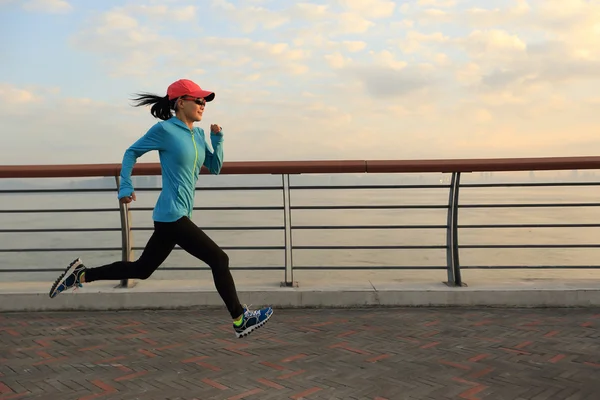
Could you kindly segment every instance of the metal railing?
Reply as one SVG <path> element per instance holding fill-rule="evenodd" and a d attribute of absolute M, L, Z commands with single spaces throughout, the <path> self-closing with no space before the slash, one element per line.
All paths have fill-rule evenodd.
<path fill-rule="evenodd" d="M 464 286 L 461 269 L 569 268 L 576 269 L 599 269 L 600 265 L 547 266 L 525 265 L 461 265 L 459 255 L 460 249 L 559 248 L 600 248 L 600 244 L 459 244 L 459 230 L 476 229 L 541 228 L 599 228 L 600 223 L 527 224 L 523 223 L 489 224 L 459 224 L 459 209 L 600 207 L 600 203 L 592 202 L 551 203 L 463 204 L 459 202 L 459 190 L 473 188 L 518 187 L 553 187 L 600 186 L 600 182 L 584 182 L 460 183 L 463 173 L 494 171 L 544 171 L 600 169 L 600 157 L 469 160 L 362 161 L 267 162 L 225 163 L 221 174 L 281 175 L 281 184 L 262 186 L 237 186 L 203 187 L 202 191 L 280 191 L 282 195 L 280 205 L 258 206 L 254 205 L 193 207 L 196 211 L 276 211 L 282 214 L 283 225 L 202 227 L 206 230 L 237 231 L 283 231 L 283 245 L 222 246 L 225 251 L 262 251 L 271 250 L 284 252 L 283 266 L 268 267 L 259 265 L 238 267 L 245 270 L 277 270 L 284 271 L 282 285 L 291 286 L 295 284 L 293 271 L 308 270 L 446 270 L 448 286 Z M 121 226 L 117 228 L 86 227 L 82 228 L 0 228 L 0 234 L 23 233 L 88 232 L 121 232 L 121 247 L 41 247 L 0 248 L 0 253 L 76 251 L 121 251 L 123 261 L 133 260 L 133 251 L 144 249 L 133 245 L 132 232 L 154 229 L 150 227 L 135 227 L 131 212 L 150 211 L 154 208 L 122 205 L 114 207 L 98 208 L 43 208 L 29 209 L 0 207 L 0 214 L 39 213 L 120 213 Z M 377 265 L 362 266 L 294 265 L 294 252 L 326 250 L 445 250 L 447 264 L 435 266 Z M 312 230 L 366 230 L 381 229 L 392 231 L 418 229 L 445 231 L 445 244 L 435 245 L 294 245 L 293 232 Z M 346 190 L 381 190 L 442 189 L 447 191 L 447 202 L 438 204 L 297 205 L 293 201 L 293 193 L 297 191 Z M 292 217 L 297 211 L 374 210 L 433 210 L 446 210 L 446 224 L 389 224 L 317 225 L 295 224 Z M 101 177 L 115 177 L 116 188 L 66 189 L 0 189 L 0 199 L 9 194 L 106 192 L 114 193 L 119 184 L 120 165 L 116 164 L 90 165 L 0 166 L 0 178 Z M 290 185 L 290 175 L 357 173 L 433 173 L 451 173 L 450 184 L 391 184 L 347 185 Z M 134 176 L 160 175 L 160 165 L 152 163 L 137 163 L 134 169 Z M 35 268 L 3 268 L 0 272 L 34 272 L 63 271 L 59 269 Z M 136 193 L 147 191 L 159 191 L 160 188 L 136 187 Z M 181 266 L 169 268 L 181 270 L 202 268 Z M 120 286 L 129 287 L 130 281 L 120 281 Z"/>

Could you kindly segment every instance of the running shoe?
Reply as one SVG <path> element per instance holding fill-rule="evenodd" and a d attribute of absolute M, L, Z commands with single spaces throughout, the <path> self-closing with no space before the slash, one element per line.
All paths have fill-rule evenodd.
<path fill-rule="evenodd" d="M 82 274 L 85 272 L 86 268 L 83 264 L 81 258 L 75 259 L 57 279 L 52 286 L 49 293 L 50 298 L 53 298 L 60 293 L 71 288 L 82 287 L 81 278 Z"/>
<path fill-rule="evenodd" d="M 273 313 L 273 309 L 270 307 L 263 308 L 258 310 L 251 310 L 246 306 L 243 307 L 244 312 L 242 316 L 242 320 L 238 323 L 234 322 L 233 325 L 234 330 L 238 338 L 244 337 L 248 335 L 253 331 L 261 327 L 269 320 Z"/>

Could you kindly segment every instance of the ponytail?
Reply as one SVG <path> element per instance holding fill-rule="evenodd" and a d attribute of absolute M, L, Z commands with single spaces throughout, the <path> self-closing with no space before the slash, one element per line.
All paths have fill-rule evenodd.
<path fill-rule="evenodd" d="M 133 99 L 136 103 L 134 106 L 138 107 L 152 104 L 151 110 L 151 114 L 156 118 L 163 120 L 167 120 L 171 118 L 173 114 L 172 114 L 171 110 L 174 109 L 175 101 L 169 101 L 168 95 L 163 97 L 152 94 L 146 93 L 139 93 L 137 97 Z"/>

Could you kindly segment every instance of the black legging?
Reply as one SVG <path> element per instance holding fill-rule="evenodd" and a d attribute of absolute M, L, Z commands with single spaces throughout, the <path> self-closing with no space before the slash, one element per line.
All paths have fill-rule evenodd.
<path fill-rule="evenodd" d="M 88 269 L 85 274 L 85 282 L 91 282 L 101 280 L 148 279 L 153 273 L 166 259 L 174 248 L 176 244 L 193 256 L 201 260 L 210 266 L 216 288 L 232 317 L 237 318 L 243 313 L 243 309 L 239 301 L 233 279 L 229 269 L 229 258 L 224 251 L 186 216 L 172 223 L 154 222 L 155 229 L 139 259 L 131 262 L 118 261 L 104 266 Z"/>

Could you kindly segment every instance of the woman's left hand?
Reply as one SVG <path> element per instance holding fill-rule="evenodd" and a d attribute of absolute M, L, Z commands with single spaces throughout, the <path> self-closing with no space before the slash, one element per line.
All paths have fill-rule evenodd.
<path fill-rule="evenodd" d="M 221 131 L 221 127 L 217 124 L 211 124 L 211 132 L 214 133 L 219 133 Z"/>

